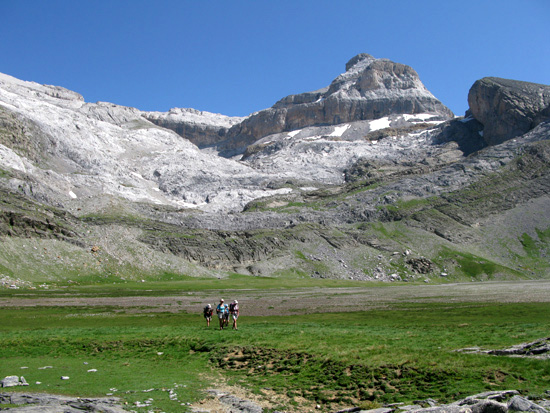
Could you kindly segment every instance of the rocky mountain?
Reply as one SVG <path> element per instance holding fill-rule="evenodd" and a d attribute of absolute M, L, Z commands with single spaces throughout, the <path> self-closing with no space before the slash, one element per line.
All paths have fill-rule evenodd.
<path fill-rule="evenodd" d="M 473 116 L 484 124 L 484 137 L 488 143 L 494 145 L 524 134 L 543 121 L 550 117 L 550 86 L 505 79 L 488 77 L 475 82 L 468 95 L 468 102 Z"/>
<path fill-rule="evenodd" d="M 443 120 L 453 117 L 453 113 L 439 101 L 424 87 L 417 74 L 411 67 L 384 59 L 377 59 L 367 54 L 359 54 L 346 64 L 346 72 L 335 78 L 329 86 L 317 91 L 288 96 L 282 99 L 270 108 L 253 114 L 231 128 L 225 141 L 219 145 L 223 153 L 231 154 L 245 150 L 247 146 L 262 137 L 276 133 L 292 131 L 311 126 L 335 125 L 364 120 L 374 120 L 396 114 L 421 114 L 428 113 L 436 115 Z"/>
<path fill-rule="evenodd" d="M 345 72 L 321 90 L 285 97 L 270 108 L 240 119 L 188 109 L 172 109 L 168 113 L 146 112 L 105 102 L 87 103 L 81 95 L 57 86 L 46 86 L 0 74 L 0 277 L 5 284 L 48 281 L 82 282 L 100 277 L 114 280 L 172 278 L 187 275 L 225 276 L 231 272 L 267 276 L 340 278 L 389 281 L 490 279 L 497 277 L 547 277 L 550 273 L 550 143 L 549 86 L 485 77 L 473 85 L 468 96 L 470 108 L 465 117 L 457 118 L 422 85 L 416 72 L 408 66 L 362 54 L 348 61 Z"/>

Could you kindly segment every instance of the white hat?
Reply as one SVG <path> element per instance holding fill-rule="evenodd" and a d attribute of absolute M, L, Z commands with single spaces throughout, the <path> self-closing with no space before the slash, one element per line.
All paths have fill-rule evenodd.
<path fill-rule="evenodd" d="M 233 303 L 238 304 L 238 301 L 236 300 L 233 301 L 235 302 Z"/>
<path fill-rule="evenodd" d="M 211 304 L 207 304 L 207 307 L 211 308 Z"/>
<path fill-rule="evenodd" d="M 223 298 L 219 300 L 222 302 L 225 300 Z"/>

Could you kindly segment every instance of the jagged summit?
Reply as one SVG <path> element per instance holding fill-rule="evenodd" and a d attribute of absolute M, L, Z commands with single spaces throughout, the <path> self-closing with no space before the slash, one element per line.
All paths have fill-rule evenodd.
<path fill-rule="evenodd" d="M 373 61 L 376 60 L 372 55 L 365 53 L 360 53 L 349 60 L 346 64 L 345 68 L 346 72 L 350 70 L 352 68 L 358 63 L 362 63 L 369 64 Z"/>
<path fill-rule="evenodd" d="M 220 145 L 221 152 L 230 155 L 244 151 L 248 145 L 263 137 L 276 133 L 295 130 L 310 126 L 333 125 L 363 120 L 372 120 L 395 114 L 407 114 L 428 113 L 439 115 L 443 120 L 454 117 L 453 113 L 431 94 L 421 82 L 418 75 L 411 67 L 385 59 L 377 59 L 367 54 L 359 54 L 346 63 L 346 71 L 331 82 L 329 86 L 316 91 L 287 96 L 268 109 L 255 113 L 229 130 L 227 140 Z"/>

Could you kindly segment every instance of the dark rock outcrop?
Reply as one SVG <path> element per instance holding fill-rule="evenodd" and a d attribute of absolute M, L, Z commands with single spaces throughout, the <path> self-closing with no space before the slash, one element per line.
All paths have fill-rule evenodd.
<path fill-rule="evenodd" d="M 228 131 L 230 127 L 240 122 L 244 118 L 236 117 L 230 117 L 197 110 L 188 108 L 174 108 L 167 112 L 143 112 L 143 117 L 153 123 L 164 128 L 169 129 L 201 148 L 212 146 L 225 139 Z"/>
<path fill-rule="evenodd" d="M 173 121 L 165 119 L 146 118 L 149 120 L 159 126 L 172 130 L 184 138 L 189 140 L 200 148 L 211 146 L 217 143 L 225 138 L 228 129 L 221 127 L 214 127 L 210 125 L 201 125 L 189 123 Z"/>
<path fill-rule="evenodd" d="M 483 133 L 484 139 L 488 145 L 495 145 L 526 133 L 543 121 L 550 119 L 550 86 L 546 85 L 492 77 L 486 77 L 475 82 L 469 91 L 468 100 L 471 112 L 475 119 L 484 125 Z"/>
<path fill-rule="evenodd" d="M 230 129 L 228 133 L 228 139 L 220 144 L 222 154 L 230 155 L 244 151 L 246 147 L 260 138 L 271 134 L 295 130 L 309 126 L 332 125 L 363 120 L 371 120 L 398 113 L 431 113 L 438 114 L 444 119 L 453 117 L 452 112 L 439 101 L 424 87 L 417 74 L 411 67 L 385 59 L 377 59 L 367 54 L 360 54 L 349 61 L 346 66 L 346 72 L 339 76 L 327 87 L 316 91 L 287 96 L 268 109 L 255 113 Z"/>
<path fill-rule="evenodd" d="M 78 245 L 83 245 L 78 239 L 79 236 L 74 229 L 76 221 L 70 214 L 65 211 L 53 208 L 41 207 L 39 203 L 28 201 L 23 195 L 7 190 L 0 188 L 0 236 L 51 239 L 56 239 L 61 240 Z"/>

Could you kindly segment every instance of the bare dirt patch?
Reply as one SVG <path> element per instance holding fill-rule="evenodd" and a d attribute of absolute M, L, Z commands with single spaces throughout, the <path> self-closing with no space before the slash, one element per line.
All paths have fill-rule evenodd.
<path fill-rule="evenodd" d="M 37 297 L 17 296 L 0 298 L 0 307 L 57 306 L 90 307 L 102 307 L 109 306 L 121 308 L 127 312 L 146 313 L 158 312 L 189 313 L 201 313 L 204 306 L 208 303 L 216 305 L 222 297 L 227 300 L 238 299 L 242 316 L 279 316 L 326 312 L 363 311 L 373 309 L 383 309 L 397 303 L 480 303 L 550 302 L 550 280 L 533 281 L 490 282 L 430 285 L 405 285 L 371 286 L 367 284 L 363 287 L 351 288 L 316 288 L 252 290 L 231 290 L 227 287 L 223 292 L 214 290 L 195 292 L 183 292 L 169 296 L 145 296 L 141 295 L 121 297 L 90 297 L 75 295 L 64 297 Z"/>

